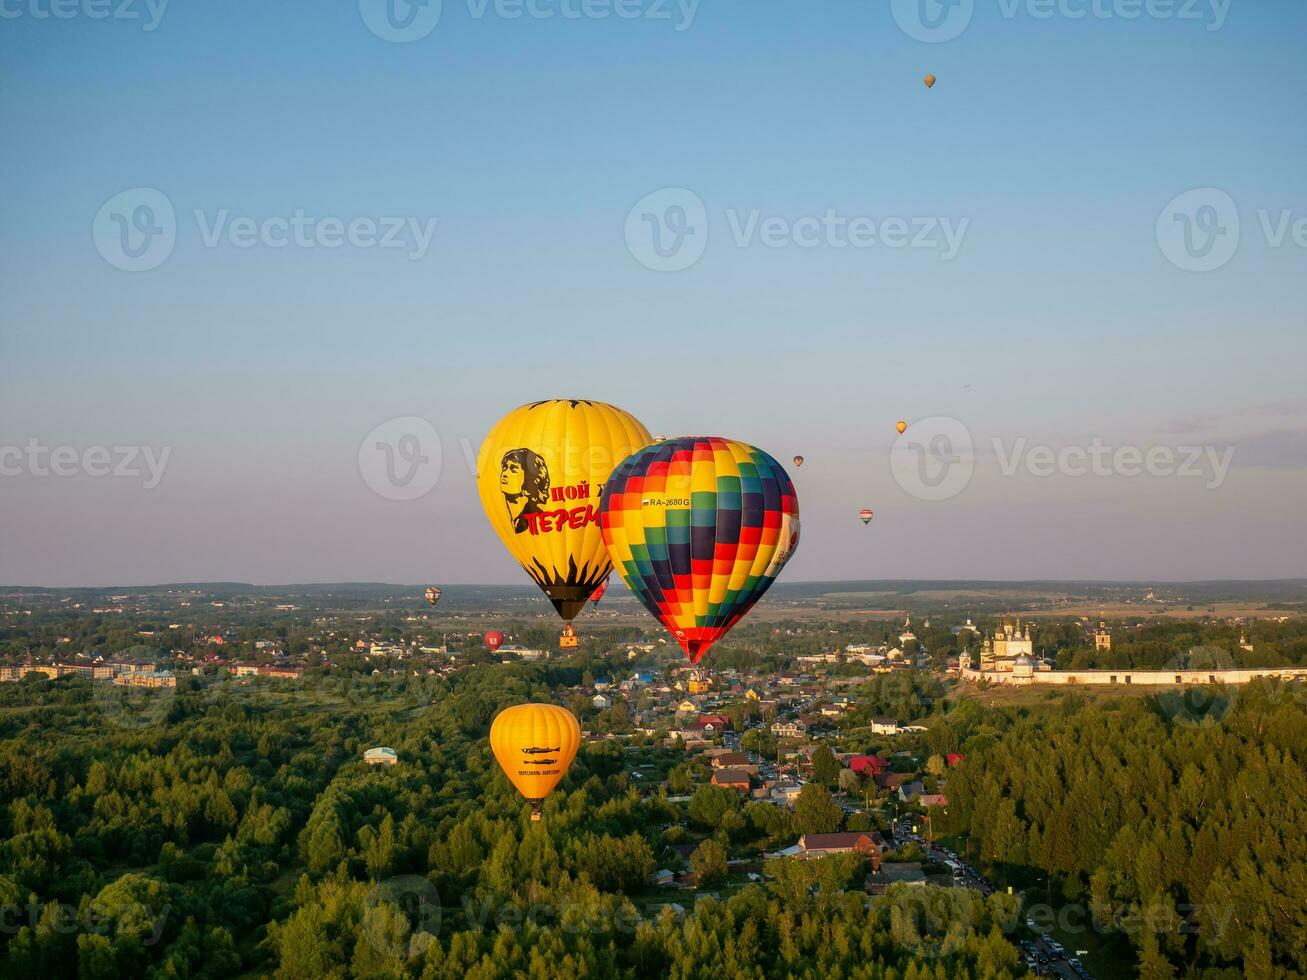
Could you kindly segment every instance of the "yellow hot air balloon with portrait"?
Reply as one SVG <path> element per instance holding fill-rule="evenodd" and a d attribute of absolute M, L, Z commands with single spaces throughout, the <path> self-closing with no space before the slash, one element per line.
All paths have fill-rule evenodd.
<path fill-rule="evenodd" d="M 573 619 L 612 568 L 599 526 L 599 507 L 603 486 L 618 463 L 653 441 L 647 429 L 631 415 L 611 405 L 586 399 L 556 399 L 531 403 L 509 413 L 495 425 L 480 447 L 477 464 L 478 490 L 487 517 L 511 554 L 544 592 L 565 622 Z"/>
<path fill-rule="evenodd" d="M 579 725 L 574 715 L 564 708 L 549 704 L 528 703 L 507 708 L 495 718 L 490 731 L 490 743 L 496 759 L 508 778 L 532 806 L 532 821 L 540 821 L 540 806 L 569 768 L 580 745 L 581 735 Z"/>

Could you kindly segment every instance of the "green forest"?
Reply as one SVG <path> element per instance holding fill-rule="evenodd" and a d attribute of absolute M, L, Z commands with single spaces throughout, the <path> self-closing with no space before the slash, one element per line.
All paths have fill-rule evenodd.
<path fill-rule="evenodd" d="M 896 885 L 875 898 L 863 891 L 864 859 L 847 855 L 806 862 L 767 860 L 757 881 L 744 881 L 725 864 L 792 841 L 796 833 L 837 828 L 842 816 L 816 786 L 794 814 L 700 786 L 685 804 L 633 779 L 625 752 L 656 756 L 679 791 L 702 778 L 670 750 L 628 747 L 615 740 L 586 744 L 537 824 L 494 763 L 485 736 L 497 710 L 578 682 L 577 670 L 540 665 L 472 666 L 441 680 L 395 679 L 350 685 L 181 682 L 176 692 L 118 692 L 83 680 L 30 678 L 0 688 L 0 973 L 6 976 L 157 977 L 407 977 L 590 976 L 935 978 L 1020 976 L 1025 972 L 1010 938 L 1024 929 L 1019 890 L 1041 880 L 1055 916 L 1077 908 L 1148 977 L 1289 977 L 1307 974 L 1306 722 L 1302 689 L 1251 690 L 1198 720 L 1146 697 L 1098 704 L 1071 695 L 1034 707 L 1000 709 L 939 699 L 926 719 L 930 751 L 964 753 L 966 761 L 949 775 L 949 806 L 937 823 L 1018 893 Z M 696 842 L 689 864 L 701 882 L 697 892 L 656 890 L 649 875 L 683 860 L 669 845 Z M 373 745 L 394 746 L 400 761 L 394 768 L 368 768 L 361 753 Z"/>

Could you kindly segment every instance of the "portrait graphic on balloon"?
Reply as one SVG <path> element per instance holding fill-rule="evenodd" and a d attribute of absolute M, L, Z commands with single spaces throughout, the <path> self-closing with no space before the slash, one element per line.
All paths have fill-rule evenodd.
<path fill-rule="evenodd" d="M 505 453 L 501 461 L 499 483 L 515 534 L 526 532 L 531 520 L 528 515 L 541 513 L 541 506 L 549 501 L 550 480 L 548 467 L 543 457 L 527 448 L 517 448 Z"/>

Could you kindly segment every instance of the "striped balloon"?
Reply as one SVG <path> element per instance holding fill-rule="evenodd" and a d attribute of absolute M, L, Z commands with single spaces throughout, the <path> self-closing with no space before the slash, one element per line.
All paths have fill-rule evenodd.
<path fill-rule="evenodd" d="M 782 466 L 766 452 L 741 442 L 715 437 L 687 437 L 659 442 L 634 453 L 614 470 L 604 489 L 600 517 L 601 530 L 612 561 L 631 591 L 673 634 L 692 663 L 697 663 L 710 646 L 728 632 L 767 590 L 797 547 L 799 532 L 798 504 L 793 484 Z"/>

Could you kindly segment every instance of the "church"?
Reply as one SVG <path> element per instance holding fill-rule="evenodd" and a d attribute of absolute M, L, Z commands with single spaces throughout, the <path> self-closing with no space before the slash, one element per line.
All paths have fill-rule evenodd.
<path fill-rule="evenodd" d="M 1019 618 L 1015 624 L 1004 622 L 996 629 L 991 637 L 985 637 L 980 652 L 980 670 L 987 672 L 995 671 L 1010 672 L 1017 666 L 1018 661 L 1024 661 L 1023 666 L 1029 666 L 1033 660 L 1033 643 L 1030 625 L 1023 627 Z"/>

